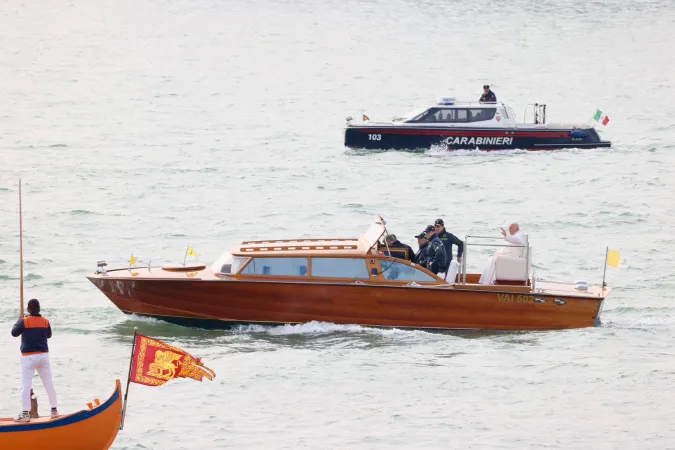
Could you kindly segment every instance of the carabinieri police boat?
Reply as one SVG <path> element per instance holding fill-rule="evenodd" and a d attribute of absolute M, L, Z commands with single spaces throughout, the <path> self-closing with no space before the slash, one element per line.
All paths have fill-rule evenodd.
<path fill-rule="evenodd" d="M 611 142 L 602 140 L 596 130 L 589 125 L 559 124 L 546 124 L 546 105 L 542 104 L 527 105 L 532 106 L 534 118 L 533 123 L 517 123 L 515 114 L 512 108 L 502 103 L 481 103 L 457 102 L 453 97 L 445 97 L 433 105 L 403 117 L 393 119 L 389 122 L 371 122 L 364 114 L 362 123 L 355 124 L 348 117 L 345 132 L 345 147 L 360 149 L 419 149 L 440 146 L 449 150 L 468 149 L 472 150 L 476 149 L 489 151 L 514 149 L 535 150 L 555 150 L 569 148 L 580 148 L 584 149 L 604 147 L 611 147 Z"/>

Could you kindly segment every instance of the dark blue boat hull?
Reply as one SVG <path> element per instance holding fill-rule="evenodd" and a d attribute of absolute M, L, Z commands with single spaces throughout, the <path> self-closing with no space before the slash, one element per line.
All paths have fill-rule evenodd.
<path fill-rule="evenodd" d="M 590 148 L 611 147 L 611 141 L 602 141 L 594 128 L 555 129 L 547 128 L 506 128 L 493 129 L 408 127 L 364 125 L 366 126 L 348 126 L 345 131 L 345 147 L 359 149 L 396 149 L 403 150 L 426 149 L 436 146 L 450 150 L 475 149 L 490 151 L 515 149 L 534 150 L 555 150 L 569 148 Z"/>

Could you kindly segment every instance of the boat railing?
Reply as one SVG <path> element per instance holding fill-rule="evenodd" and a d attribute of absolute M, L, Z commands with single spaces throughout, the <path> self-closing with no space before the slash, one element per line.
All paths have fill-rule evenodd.
<path fill-rule="evenodd" d="M 546 124 L 546 104 L 533 103 L 535 104 L 530 104 L 526 105 L 525 112 L 523 116 L 523 123 L 525 123 L 527 115 L 528 110 L 531 106 L 533 109 L 533 124 L 537 125 L 540 124 Z"/>
<path fill-rule="evenodd" d="M 503 240 L 504 237 L 487 236 L 469 235 L 465 235 L 464 246 L 462 262 L 459 268 L 459 279 L 462 284 L 466 284 L 467 270 L 467 263 L 469 250 L 469 246 L 474 247 L 508 248 L 524 248 L 526 261 L 525 268 L 525 272 L 524 276 L 526 281 L 530 279 L 531 247 L 526 235 L 526 245 L 500 244 L 483 243 L 487 240 Z M 470 242 L 470 240 L 475 240 L 478 242 Z"/>

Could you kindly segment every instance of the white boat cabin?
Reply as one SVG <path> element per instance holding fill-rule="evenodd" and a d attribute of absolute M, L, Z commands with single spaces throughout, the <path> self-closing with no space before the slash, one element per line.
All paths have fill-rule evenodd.
<path fill-rule="evenodd" d="M 457 102 L 454 97 L 443 97 L 433 105 L 400 118 L 396 118 L 392 121 L 400 125 L 408 124 L 416 126 L 425 126 L 436 127 L 440 126 L 457 127 L 512 127 L 516 126 L 516 115 L 512 108 L 502 103 Z"/>

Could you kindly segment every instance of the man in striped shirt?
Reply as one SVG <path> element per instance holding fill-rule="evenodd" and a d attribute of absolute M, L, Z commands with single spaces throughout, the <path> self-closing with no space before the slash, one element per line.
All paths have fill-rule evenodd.
<path fill-rule="evenodd" d="M 21 318 L 14 326 L 11 332 L 12 336 L 17 337 L 21 334 L 22 370 L 22 390 L 21 395 L 23 411 L 14 421 L 21 422 L 30 422 L 29 412 L 31 407 L 30 393 L 32 388 L 32 381 L 35 371 L 37 371 L 48 394 L 51 408 L 51 419 L 58 418 L 56 394 L 52 378 L 47 340 L 53 335 L 49 321 L 40 314 L 40 302 L 36 299 L 31 299 L 28 303 L 27 308 L 29 315 Z"/>

